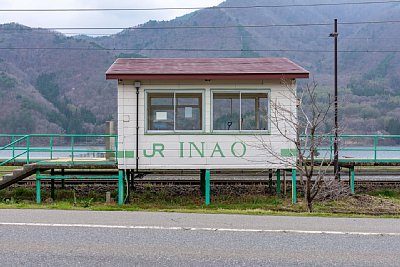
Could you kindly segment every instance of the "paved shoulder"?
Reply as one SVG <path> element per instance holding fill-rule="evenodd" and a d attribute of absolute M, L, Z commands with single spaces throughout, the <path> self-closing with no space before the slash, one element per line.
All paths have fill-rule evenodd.
<path fill-rule="evenodd" d="M 278 231 L 291 231 L 344 233 L 377 234 L 396 234 L 400 235 L 400 219 L 351 218 L 335 218 L 280 216 L 227 215 L 218 214 L 201 214 L 179 213 L 153 212 L 135 212 L 103 211 L 99 212 L 95 211 L 71 211 L 49 210 L 30 210 L 11 209 L 7 210 L 0 210 L 0 224 L 16 223 L 61 224 L 89 226 L 154 227 L 174 228 L 218 229 L 224 229 Z"/>

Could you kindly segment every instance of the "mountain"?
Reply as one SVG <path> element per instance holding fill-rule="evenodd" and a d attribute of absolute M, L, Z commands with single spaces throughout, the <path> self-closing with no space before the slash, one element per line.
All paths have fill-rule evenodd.
<path fill-rule="evenodd" d="M 376 23 L 382 21 L 396 21 L 400 14 L 400 3 L 356 5 L 340 5 L 338 1 L 329 0 L 322 3 L 335 3 L 336 5 L 295 6 L 318 2 L 307 0 L 269 1 L 257 0 L 229 0 L 222 3 L 220 7 L 265 6 L 270 7 L 210 9 L 196 11 L 170 21 L 151 21 L 113 35 L 93 38 L 88 36 L 67 37 L 57 32 L 44 29 L 33 29 L 17 24 L 0 24 L 0 108 L 0 133 L 47 133 L 60 132 L 75 133 L 103 133 L 105 120 L 116 119 L 116 82 L 105 81 L 104 72 L 117 57 L 287 57 L 309 70 L 323 92 L 331 90 L 333 82 L 333 39 L 328 36 L 333 30 L 333 19 L 337 18 L 339 22 L 339 70 L 339 117 L 345 133 L 382 133 L 400 134 L 399 110 L 400 98 L 400 57 L 398 43 L 400 32 L 399 23 Z M 289 7 L 271 7 L 278 5 L 292 5 Z M 319 24 L 311 26 L 301 26 L 301 24 Z M 333 125 L 327 121 L 327 129 Z M 366 2 L 363 0 L 354 0 L 353 2 Z M 270 25 L 287 25 L 278 27 Z M 37 49 L 20 49 L 26 47 Z"/>

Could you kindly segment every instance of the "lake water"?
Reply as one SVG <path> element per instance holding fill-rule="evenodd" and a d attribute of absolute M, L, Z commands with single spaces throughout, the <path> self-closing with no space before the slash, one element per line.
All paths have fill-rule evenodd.
<path fill-rule="evenodd" d="M 355 147 L 350 150 L 339 150 L 339 157 L 345 159 L 374 159 L 375 153 L 372 147 Z M 74 146 L 74 157 L 91 157 L 95 158 L 104 157 L 105 146 Z M 400 159 L 400 147 L 394 146 L 388 147 L 378 147 L 376 154 L 377 159 Z M 71 152 L 65 152 L 66 150 L 70 151 L 72 147 L 68 146 L 54 146 L 52 156 L 54 158 L 71 157 Z M 48 150 L 46 151 L 41 151 L 31 152 L 30 155 L 31 158 L 41 158 L 45 159 L 50 158 L 51 154 L 50 153 L 49 148 L 37 147 L 36 150 Z M 0 159 L 6 159 L 12 157 L 12 150 L 2 150 L 0 153 Z M 326 148 L 319 151 L 321 158 L 329 158 L 330 151 Z M 15 151 L 15 155 L 16 155 L 24 151 Z M 19 158 L 26 158 L 26 156 L 24 155 Z M 83 151 L 91 151 L 89 152 L 81 152 Z M 348 146 L 346 149 L 350 149 Z M 370 151 L 366 149 L 372 149 Z"/>
<path fill-rule="evenodd" d="M 29 154 L 31 159 L 41 159 L 60 158 L 71 157 L 72 155 L 70 146 L 58 146 L 53 148 L 53 152 L 51 153 L 49 148 L 43 147 L 37 147 L 33 148 L 34 151 Z M 103 146 L 74 146 L 74 157 L 79 158 L 100 158 L 105 156 L 105 151 L 104 153 L 105 147 Z M 4 150 L 0 151 L 0 159 L 7 159 L 12 157 L 13 153 L 11 149 L 9 150 Z M 23 150 L 15 150 L 13 155 L 17 155 L 23 152 Z M 17 158 L 21 159 L 26 159 L 26 154 Z"/>

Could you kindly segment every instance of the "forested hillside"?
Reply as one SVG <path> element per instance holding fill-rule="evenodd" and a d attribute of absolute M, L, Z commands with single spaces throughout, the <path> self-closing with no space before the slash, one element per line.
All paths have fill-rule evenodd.
<path fill-rule="evenodd" d="M 105 81 L 104 72 L 117 57 L 287 57 L 309 70 L 324 93 L 333 89 L 333 40 L 328 36 L 333 30 L 333 18 L 339 18 L 339 77 L 340 119 L 343 130 L 348 133 L 381 133 L 400 134 L 400 63 L 399 48 L 400 23 L 395 22 L 400 16 L 400 3 L 325 6 L 327 5 L 295 6 L 316 3 L 309 0 L 270 1 L 254 0 L 245 1 L 229 0 L 221 4 L 222 7 L 265 6 L 249 8 L 207 9 L 194 12 L 170 21 L 151 21 L 140 26 L 124 30 L 114 35 L 94 38 L 87 36 L 68 36 L 45 29 L 33 29 L 17 24 L 0 24 L 0 133 L 53 133 L 57 132 L 78 133 L 100 133 L 104 131 L 104 121 L 116 118 L 116 82 Z M 289 7 L 271 7 L 277 5 L 292 5 Z M 324 1 L 324 3 L 338 3 L 338 1 Z M 366 2 L 359 0 L 352 2 Z"/>

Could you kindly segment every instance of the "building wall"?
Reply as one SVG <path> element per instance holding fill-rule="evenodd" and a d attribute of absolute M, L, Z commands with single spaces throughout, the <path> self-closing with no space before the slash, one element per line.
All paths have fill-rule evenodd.
<path fill-rule="evenodd" d="M 270 124 L 270 131 L 261 135 L 253 133 L 241 134 L 211 133 L 211 89 L 270 89 L 270 101 L 286 108 L 291 112 L 295 112 L 295 99 L 289 92 L 287 85 L 283 85 L 280 80 L 265 81 L 259 80 L 257 81 L 142 81 L 139 93 L 139 170 L 164 169 L 254 169 L 277 168 L 291 168 L 294 164 L 294 158 L 284 158 L 280 157 L 282 149 L 294 149 L 293 144 L 283 137 L 273 123 Z M 145 132 L 145 91 L 152 90 L 180 90 L 197 89 L 204 90 L 204 112 L 205 128 L 203 133 L 195 134 L 191 133 L 185 134 L 150 134 Z M 136 169 L 136 90 L 134 86 L 134 81 L 120 81 L 118 85 L 118 161 L 120 169 Z M 286 131 L 289 136 L 295 136 L 295 132 L 286 121 L 281 120 L 279 130 Z M 268 152 L 265 146 L 273 148 L 275 156 Z M 274 116 L 274 105 L 270 104 L 271 116 Z M 291 86 L 295 87 L 294 81 Z"/>

